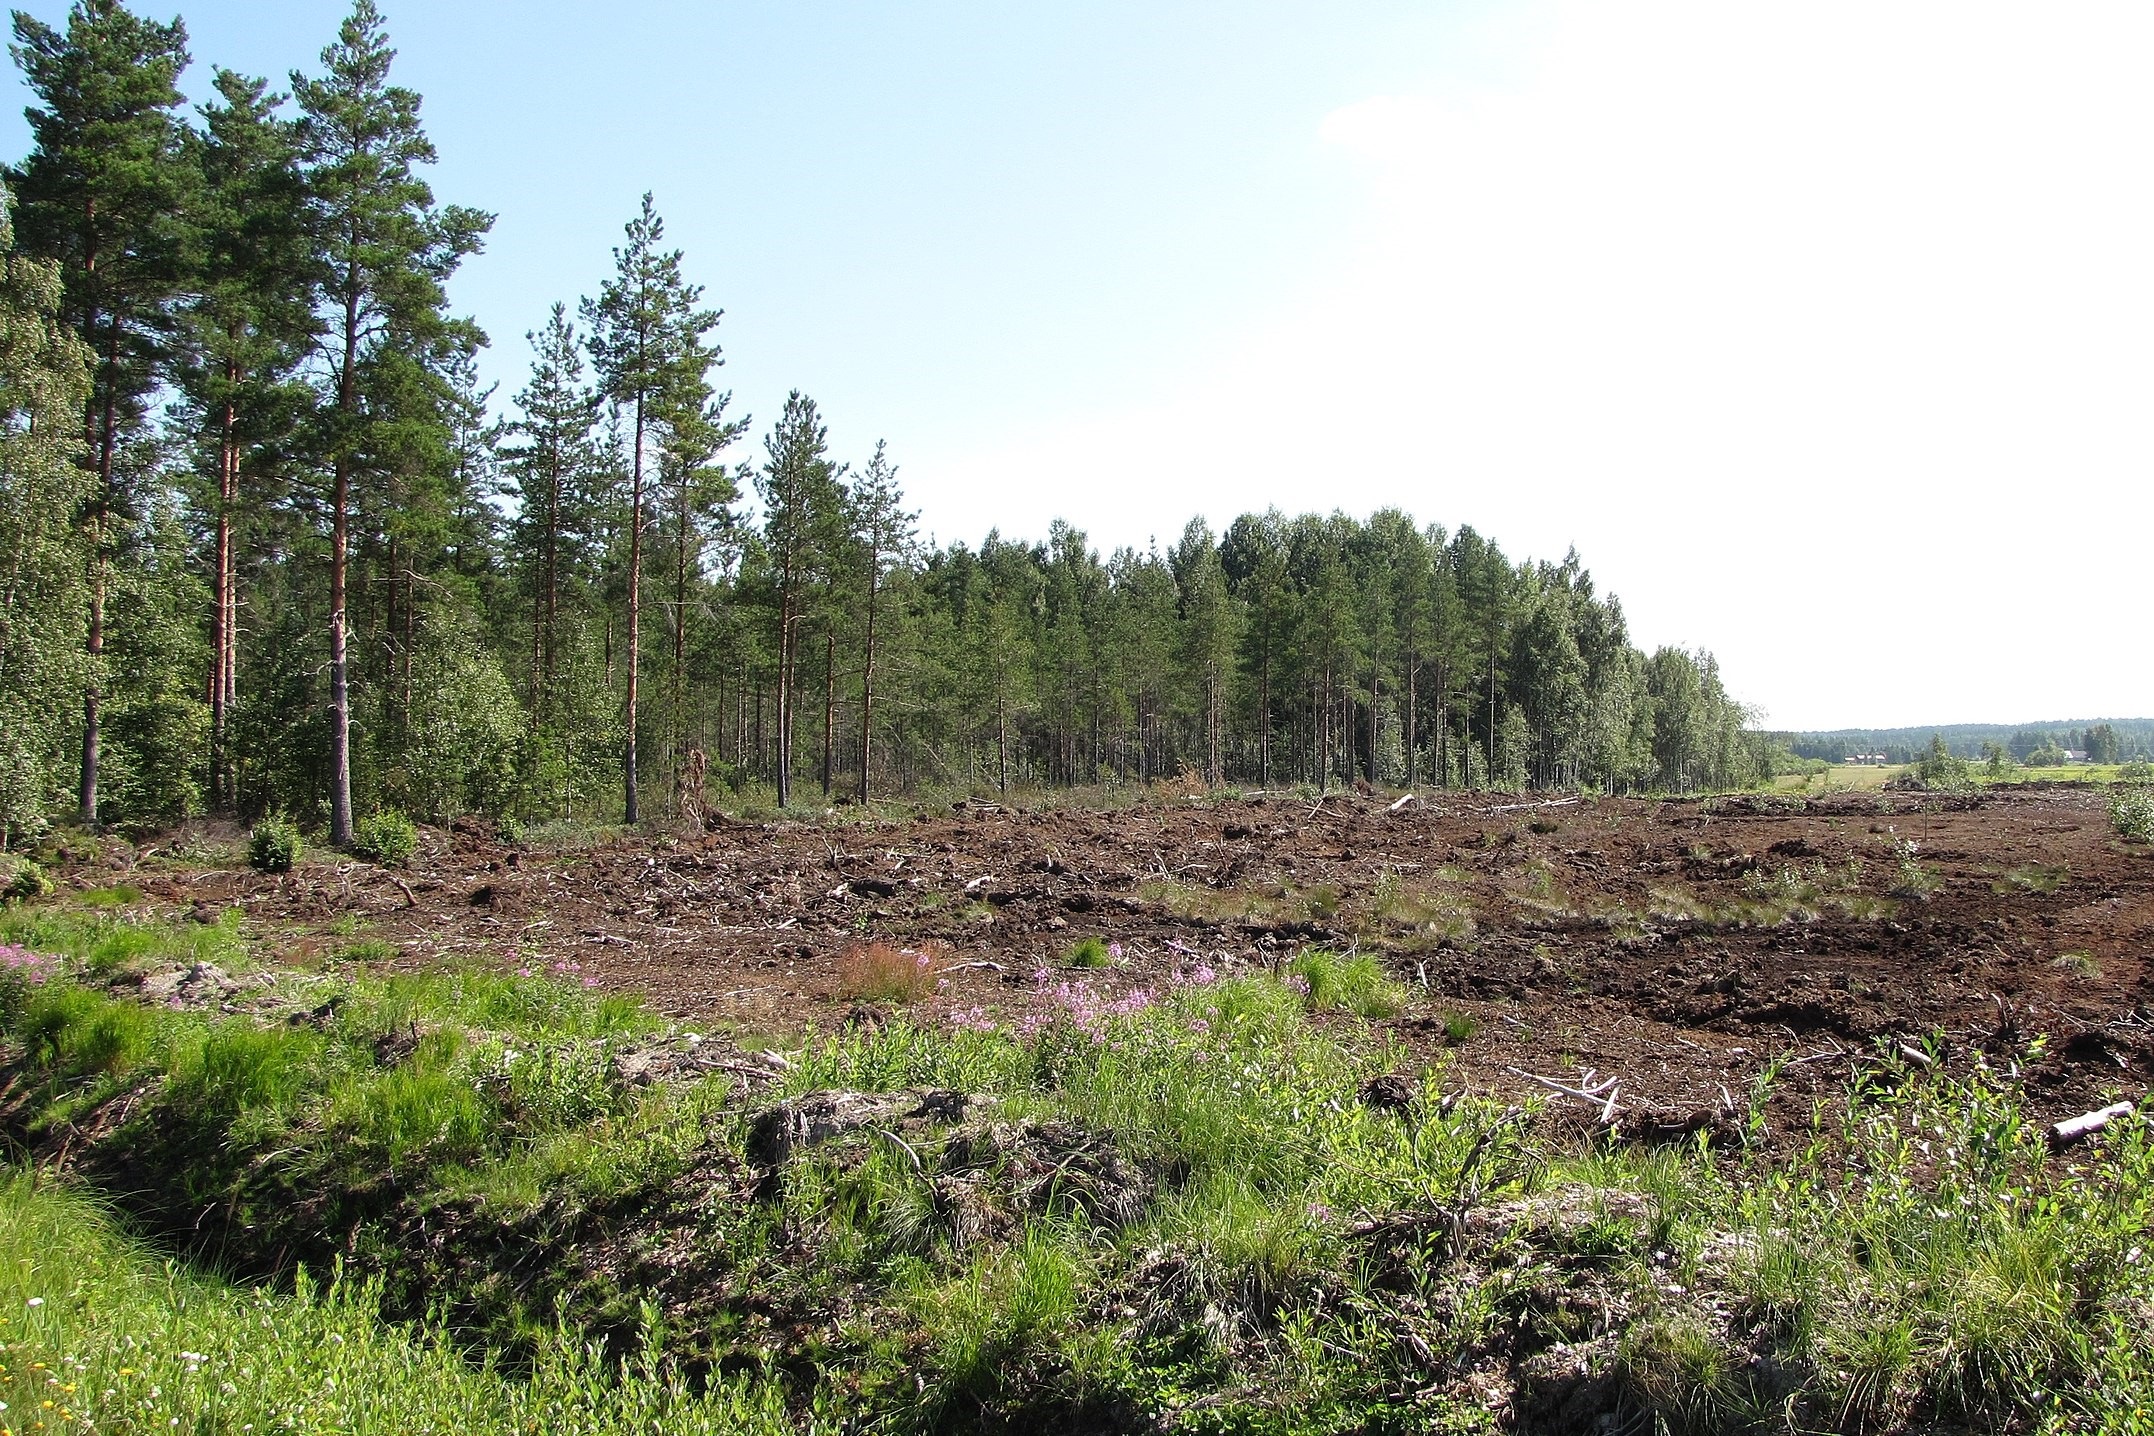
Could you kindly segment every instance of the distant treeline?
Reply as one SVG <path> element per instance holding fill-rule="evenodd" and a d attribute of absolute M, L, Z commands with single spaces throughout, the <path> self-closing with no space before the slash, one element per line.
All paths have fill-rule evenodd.
<path fill-rule="evenodd" d="M 1882 754 L 1886 763 L 1909 763 L 1937 737 L 1955 755 L 1971 759 L 1988 757 L 1993 744 L 2018 762 L 2039 761 L 2053 751 L 2085 753 L 2089 762 L 2112 763 L 2154 758 L 2154 719 L 2126 720 L 2070 720 L 2024 724 L 1964 724 L 1878 730 L 1853 729 L 1802 733 L 1777 733 L 1769 736 L 1800 758 L 1842 763 L 1860 754 Z"/>
<path fill-rule="evenodd" d="M 1423 527 L 1404 515 L 1245 515 L 1220 535 L 1193 521 L 1170 546 L 1099 553 L 1064 525 L 1040 541 L 923 548 L 883 446 L 855 468 L 831 455 L 814 401 L 794 393 L 750 460 L 734 456 L 750 429 L 717 388 L 717 323 L 647 196 L 595 297 L 554 305 L 504 421 L 474 374 L 483 333 L 448 310 L 443 284 L 482 244 L 493 217 L 434 199 L 418 96 L 389 82 L 394 54 L 371 0 L 361 0 L 312 75 L 294 73 L 288 93 L 222 69 L 196 115 L 181 109 L 186 33 L 105 0 L 83 0 L 59 30 L 17 13 L 14 54 L 34 95 L 32 152 L 7 173 L 12 228 L 0 233 L 0 840 L 71 810 L 87 823 L 286 810 L 349 840 L 356 812 L 608 818 L 693 810 L 723 788 L 768 783 L 777 801 L 919 790 L 1150 781 L 1701 789 L 1749 782 L 1773 761 L 1704 654 L 1632 647 L 1621 611 L 1577 562 L 1517 563 L 1472 529 Z"/>

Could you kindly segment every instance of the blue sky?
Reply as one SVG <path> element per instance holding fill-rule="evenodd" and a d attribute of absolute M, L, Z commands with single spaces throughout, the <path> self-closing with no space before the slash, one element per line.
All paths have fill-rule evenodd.
<path fill-rule="evenodd" d="M 1288 3 L 1027 5 L 386 3 L 400 81 L 418 89 L 442 160 L 432 176 L 438 195 L 498 214 L 486 255 L 467 265 L 454 294 L 491 332 L 490 371 L 510 393 L 547 303 L 593 290 L 643 189 L 650 188 L 708 301 L 723 307 L 729 380 L 755 415 L 772 415 L 792 385 L 816 395 L 845 443 L 976 433 L 1138 393 L 1201 337 L 1320 262 L 1350 222 L 1350 178 L 1321 151 L 1317 126 L 1340 103 L 1501 63 L 1486 7 L 1366 3 L 1325 15 Z M 183 9 L 192 41 L 191 92 L 205 92 L 212 62 L 278 78 L 312 62 L 346 10 L 340 2 L 199 0 Z M 27 144 L 19 76 L 4 107 L 10 154 Z M 44 0 L 31 11 L 58 23 L 65 6 Z"/>
<path fill-rule="evenodd" d="M 1684 0 L 1293 4 L 385 4 L 404 82 L 425 95 L 439 195 L 501 216 L 453 294 L 493 335 L 487 371 L 513 392 L 548 304 L 593 291 L 644 188 L 725 319 L 726 381 L 761 427 L 795 385 L 817 397 L 847 458 L 886 437 L 926 528 L 944 539 L 1039 533 L 1059 514 L 1107 545 L 1171 538 L 1193 512 L 1221 525 L 1244 508 L 1405 507 L 1427 521 L 1474 524 L 1515 554 L 1556 558 L 1571 544 L 1624 600 L 1639 642 L 1705 644 L 1773 723 L 1810 727 L 2154 713 L 2154 668 L 2144 661 L 2143 537 L 2154 514 L 2154 277 L 2154 89 L 2154 11 L 2097 1 L 2044 11 L 1974 0 L 1821 0 L 1801 7 Z M 201 92 L 211 61 L 274 76 L 312 65 L 344 6 L 203 0 L 186 8 Z M 21 153 L 23 92 L 11 73 L 4 145 Z"/>

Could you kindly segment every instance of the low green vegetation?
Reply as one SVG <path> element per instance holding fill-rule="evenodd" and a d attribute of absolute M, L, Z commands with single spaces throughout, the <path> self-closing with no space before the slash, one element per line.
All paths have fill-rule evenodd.
<path fill-rule="evenodd" d="M 1108 967 L 1117 954 L 1110 950 L 1110 943 L 1095 934 L 1081 938 L 1071 945 L 1066 958 L 1067 966 L 1084 969 L 1098 969 Z"/>
<path fill-rule="evenodd" d="M 2109 803 L 2109 816 L 2116 834 L 2126 842 L 2142 844 L 2154 843 L 2154 790 L 2141 785 L 2113 791 Z"/>
<path fill-rule="evenodd" d="M 1341 1009 L 1372 1019 L 1393 1017 L 1405 1009 L 1407 998 L 1406 988 L 1389 976 L 1375 955 L 1363 953 L 1342 956 L 1313 948 L 1299 955 L 1288 967 L 1291 977 L 1305 988 L 1311 1007 Z"/>
<path fill-rule="evenodd" d="M 2060 1157 L 1999 1066 L 1920 1067 L 1893 1046 L 1854 1060 L 1848 1091 L 1803 1133 L 1772 1132 L 1757 1091 L 1734 1140 L 1651 1148 L 1568 1139 L 1527 1111 L 1456 1092 L 1373 1027 L 1336 1014 L 1396 1012 L 1406 993 L 1366 954 L 1301 953 L 1278 979 L 1187 968 L 1147 989 L 1067 970 L 1024 1025 L 859 1023 L 765 1063 L 675 1031 L 560 971 L 360 979 L 259 970 L 242 1011 L 142 1003 L 122 981 L 238 940 L 93 917 L 10 913 L 0 992 L 13 1140 L 68 1175 L 0 1184 L 0 1388 L 11 1409 L 118 1430 L 782 1431 L 1148 1430 L 1186 1432 L 1488 1431 L 1608 1418 L 1676 1431 L 2129 1430 L 2154 1393 L 2142 1332 L 2154 1317 L 2154 1132 L 2132 1118 Z"/>
<path fill-rule="evenodd" d="M 782 1436 L 804 1426 L 789 1419 L 779 1390 L 766 1383 L 723 1381 L 697 1386 L 643 1352 L 618 1360 L 558 1329 L 534 1342 L 524 1369 L 513 1375 L 463 1349 L 440 1326 L 384 1324 L 376 1287 L 334 1279 L 322 1284 L 302 1276 L 288 1295 L 232 1286 L 157 1254 L 117 1229 L 106 1208 L 80 1188 L 20 1173 L 0 1180 L 0 1335 L 0 1389 L 11 1430 L 390 1432 L 707 1433 L 711 1436 Z"/>
<path fill-rule="evenodd" d="M 2023 893 L 2048 894 L 2057 891 L 2070 876 L 2070 868 L 2063 864 L 2051 865 L 2029 864 L 2007 871 L 1992 888 L 2000 894 Z"/>
<path fill-rule="evenodd" d="M 304 853 L 304 840 L 296 824 L 281 815 L 272 814 L 256 824 L 251 832 L 247 849 L 248 864 L 258 871 L 269 873 L 289 872 Z"/>
<path fill-rule="evenodd" d="M 395 809 L 385 809 L 359 821 L 355 828 L 351 845 L 353 853 L 384 865 L 396 866 L 407 863 L 416 851 L 416 830 L 413 821 Z"/>

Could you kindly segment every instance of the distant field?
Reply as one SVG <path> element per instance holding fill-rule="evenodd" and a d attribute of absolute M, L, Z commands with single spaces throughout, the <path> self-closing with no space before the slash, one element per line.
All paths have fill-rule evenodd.
<path fill-rule="evenodd" d="M 1892 778 L 1904 771 L 1903 765 L 1872 765 L 1838 764 L 1823 772 L 1811 775 L 1783 775 L 1775 781 L 1775 790 L 1786 792 L 1823 792 L 1849 790 L 1879 790 Z"/>
<path fill-rule="evenodd" d="M 2118 781 L 2122 764 L 2081 764 L 2058 767 L 2019 767 L 2001 779 L 1982 779 L 1986 782 L 2013 783 L 2051 781 L 2100 783 Z"/>
<path fill-rule="evenodd" d="M 1876 791 L 1907 770 L 1908 765 L 1866 765 L 1840 764 L 1814 775 L 1784 775 L 1775 780 L 1773 791 L 1797 793 L 1818 793 L 1849 790 Z M 2122 764 L 2082 764 L 2053 767 L 2017 767 L 2001 778 L 1988 778 L 1980 761 L 1971 764 L 1976 781 L 1983 784 L 2012 785 L 2032 782 L 2111 783 L 2119 780 Z"/>

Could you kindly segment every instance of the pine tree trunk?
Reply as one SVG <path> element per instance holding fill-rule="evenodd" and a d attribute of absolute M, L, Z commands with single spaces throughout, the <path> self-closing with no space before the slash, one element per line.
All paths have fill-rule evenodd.
<path fill-rule="evenodd" d="M 821 789 L 826 803 L 833 796 L 835 681 L 835 648 L 834 625 L 825 623 L 826 644 L 822 742 L 820 773 Z"/>
<path fill-rule="evenodd" d="M 1374 786 L 1379 780 L 1378 752 L 1380 733 L 1380 680 L 1372 676 L 1368 707 L 1366 769 L 1367 780 Z"/>
<path fill-rule="evenodd" d="M 349 459 L 341 453 L 335 459 L 333 480 L 330 621 L 331 656 L 330 669 L 332 723 L 330 844 L 340 848 L 350 845 L 353 825 L 350 763 L 350 712 L 348 679 L 347 582 Z"/>
<path fill-rule="evenodd" d="M 107 324 L 106 378 L 97 446 L 99 487 L 95 502 L 89 624 L 85 648 L 89 660 L 84 702 L 85 717 L 79 798 L 80 818 L 83 827 L 95 829 L 99 822 L 99 771 L 101 755 L 101 699 L 106 597 L 108 581 L 107 530 L 112 500 L 117 420 L 116 396 L 118 360 L 119 324 L 116 314 Z"/>
<path fill-rule="evenodd" d="M 640 643 L 640 550 L 643 486 L 644 402 L 638 395 L 633 426 L 631 527 L 628 581 L 626 675 L 625 796 L 624 821 L 632 827 L 640 821 L 637 739 Z"/>
<path fill-rule="evenodd" d="M 1486 766 L 1488 784 L 1493 788 L 1495 772 L 1497 704 L 1496 691 L 1496 658 L 1494 641 L 1492 637 L 1489 652 L 1489 697 Z"/>
<path fill-rule="evenodd" d="M 1405 742 L 1406 784 L 1409 789 L 1416 787 L 1418 774 L 1417 727 L 1416 697 L 1417 692 L 1418 663 L 1408 665 L 1407 675 L 1405 729 Z"/>
<path fill-rule="evenodd" d="M 792 580 L 789 571 L 783 578 L 780 608 L 779 657 L 777 680 L 775 724 L 775 780 L 778 806 L 783 809 L 791 805 L 791 698 L 794 628 Z"/>
<path fill-rule="evenodd" d="M 232 592 L 234 572 L 233 551 L 233 518 L 236 460 L 235 433 L 236 419 L 233 407 L 228 401 L 222 408 L 220 418 L 218 507 L 215 539 L 211 637 L 212 660 L 208 691 L 211 718 L 209 778 L 211 811 L 227 812 L 234 802 L 227 771 L 227 697 L 230 687 Z M 226 365 L 226 380 L 233 379 L 233 365 Z"/>
<path fill-rule="evenodd" d="M 1448 766 L 1449 672 L 1447 662 L 1439 661 L 1437 676 L 1438 695 L 1437 708 L 1437 752 L 1438 772 L 1437 781 L 1439 788 L 1447 789 L 1452 785 Z"/>
<path fill-rule="evenodd" d="M 331 584 L 330 602 L 332 743 L 331 766 L 331 844 L 342 849 L 351 843 L 353 828 L 350 756 L 350 713 L 347 585 L 351 464 L 347 443 L 340 443 L 333 465 Z M 347 417 L 358 408 L 357 367 L 360 297 L 356 258 L 347 262 L 344 286 L 343 346 L 338 389 L 338 410 Z"/>
<path fill-rule="evenodd" d="M 1317 771 L 1317 782 L 1320 793 L 1327 792 L 1330 769 L 1329 756 L 1330 737 L 1329 732 L 1329 676 L 1327 672 L 1312 682 L 1312 759 Z"/>
<path fill-rule="evenodd" d="M 1008 737 L 1006 707 L 1003 695 L 998 682 L 997 703 L 998 741 L 998 790 L 1005 799 L 1008 794 Z"/>
<path fill-rule="evenodd" d="M 683 795 L 681 772 L 682 754 L 685 750 L 684 698 L 686 603 L 689 521 L 687 488 L 684 480 L 677 495 L 676 520 L 676 543 L 672 611 L 673 617 L 669 739 L 667 759 L 673 782 L 676 816 L 679 812 Z"/>
<path fill-rule="evenodd" d="M 879 556 L 871 555 L 867 595 L 865 638 L 863 657 L 860 738 L 860 769 L 857 790 L 858 801 L 864 806 L 870 801 L 870 770 L 872 758 L 872 709 L 876 640 L 876 624 L 879 566 Z"/>

